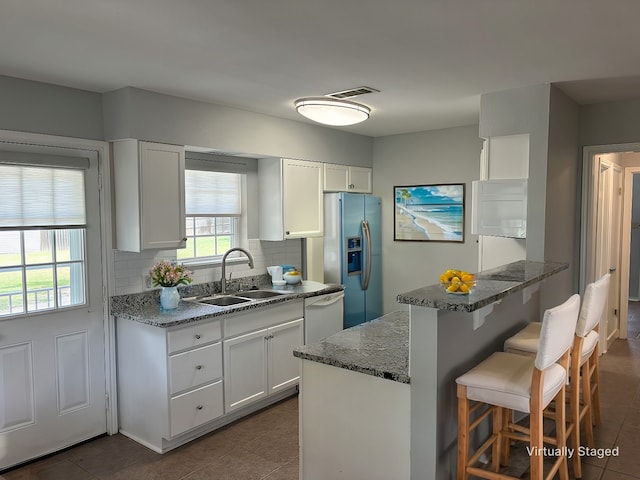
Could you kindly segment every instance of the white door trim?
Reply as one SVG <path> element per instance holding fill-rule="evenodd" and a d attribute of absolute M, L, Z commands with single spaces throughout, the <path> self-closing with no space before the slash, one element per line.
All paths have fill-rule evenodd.
<path fill-rule="evenodd" d="M 579 291 L 582 295 L 587 284 L 595 280 L 595 242 L 591 241 L 595 238 L 596 220 L 596 209 L 597 177 L 595 173 L 598 166 L 597 155 L 612 153 L 633 152 L 640 152 L 640 142 L 592 146 L 584 146 L 583 151 L 583 157 L 581 219 L 581 237 Z M 623 225 L 622 230 L 620 272 L 620 301 L 619 330 L 620 338 L 627 338 L 627 332 L 629 268 L 630 243 L 628 239 L 630 235 L 630 201 L 631 189 L 628 184 L 630 175 L 627 174 L 636 167 L 626 167 L 624 171 Z M 636 169 L 640 172 L 640 168 Z"/>
<path fill-rule="evenodd" d="M 629 261 L 631 253 L 631 233 L 632 211 L 633 181 L 633 174 L 640 173 L 640 166 L 634 166 L 624 168 L 624 190 L 622 228 L 621 262 L 620 263 L 621 271 L 620 275 L 621 285 L 620 324 L 620 338 L 626 339 L 628 326 L 628 311 L 629 291 L 630 265 Z M 626 289 L 621 287 L 626 285 Z"/>
<path fill-rule="evenodd" d="M 96 152 L 98 156 L 100 179 L 101 177 L 100 202 L 102 247 L 103 315 L 103 323 L 105 343 L 105 377 L 106 381 L 105 390 L 108 398 L 106 400 L 107 410 L 106 415 L 107 433 L 114 434 L 118 432 L 116 383 L 115 322 L 109 314 L 109 299 L 113 292 L 114 279 L 113 264 L 111 207 L 111 178 L 108 142 L 49 135 L 4 130 L 0 130 L 0 143 L 15 143 L 40 147 L 45 146 Z"/>

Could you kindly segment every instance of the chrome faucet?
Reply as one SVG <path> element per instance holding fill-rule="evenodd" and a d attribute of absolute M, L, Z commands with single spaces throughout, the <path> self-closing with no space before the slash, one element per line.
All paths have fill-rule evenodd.
<path fill-rule="evenodd" d="M 224 294 L 226 293 L 226 261 L 227 257 L 231 252 L 235 251 L 239 251 L 244 253 L 248 258 L 248 264 L 249 268 L 254 269 L 254 263 L 253 258 L 250 252 L 243 248 L 239 247 L 235 247 L 230 249 L 225 252 L 222 258 L 222 268 L 221 289 L 221 293 Z"/>

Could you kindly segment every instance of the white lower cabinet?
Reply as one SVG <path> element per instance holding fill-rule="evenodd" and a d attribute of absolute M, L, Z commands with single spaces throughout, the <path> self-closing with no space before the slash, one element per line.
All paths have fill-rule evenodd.
<path fill-rule="evenodd" d="M 227 412 L 244 406 L 271 394 L 295 385 L 299 382 L 299 362 L 293 355 L 293 350 L 303 344 L 303 319 L 301 318 L 289 322 L 243 335 L 224 341 L 224 358 L 225 370 L 224 374 L 226 386 L 225 407 Z"/>
<path fill-rule="evenodd" d="M 218 380 L 212 384 L 198 388 L 193 391 L 172 397 L 170 401 L 170 416 L 171 414 L 170 426 L 171 436 L 174 437 L 223 415 L 223 387 L 222 380 Z"/>
<path fill-rule="evenodd" d="M 225 408 L 227 412 L 237 409 L 285 389 L 295 386 L 299 381 L 299 360 L 293 356 L 293 350 L 304 343 L 302 302 L 296 302 L 293 310 L 287 304 L 287 312 L 281 312 L 277 317 L 269 315 L 261 319 L 262 323 L 280 323 L 223 340 L 224 377 L 225 381 Z M 286 317 L 295 319 L 284 322 L 280 322 Z"/>
<path fill-rule="evenodd" d="M 175 394 L 193 387 L 194 386 L 201 385 L 222 377 L 222 369 L 221 342 L 214 343 L 216 344 L 190 350 L 185 352 L 169 356 L 169 363 L 170 393 Z"/>
<path fill-rule="evenodd" d="M 300 375 L 300 361 L 293 356 L 293 350 L 304 344 L 304 333 L 303 318 L 278 325 L 269 329 L 268 334 L 269 339 L 268 344 L 268 390 L 269 394 L 275 393 L 282 390 L 299 383 Z"/>
<path fill-rule="evenodd" d="M 299 380 L 299 360 L 293 356 L 293 350 L 303 344 L 303 300 L 294 300 L 199 322 L 182 327 L 161 328 L 126 319 L 117 318 L 117 365 L 119 428 L 121 433 L 158 452 L 163 453 L 234 420 L 287 396 Z"/>
<path fill-rule="evenodd" d="M 241 407 L 267 396 L 267 328 L 224 341 L 224 372 L 226 383 L 225 410 L 230 411 Z"/>
<path fill-rule="evenodd" d="M 117 319 L 117 353 L 119 430 L 125 435 L 160 453 L 185 442 L 176 438 L 224 415 L 224 401 L 222 371 L 222 335 L 220 320 L 199 323 L 177 328 L 160 328 L 125 319 Z"/>

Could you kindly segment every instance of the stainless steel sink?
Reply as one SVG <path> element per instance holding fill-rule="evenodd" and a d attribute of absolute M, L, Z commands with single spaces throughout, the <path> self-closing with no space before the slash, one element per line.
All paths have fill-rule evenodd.
<path fill-rule="evenodd" d="M 220 306 L 229 306 L 248 302 L 251 300 L 247 298 L 242 298 L 234 296 L 225 296 L 209 298 L 200 299 L 194 300 L 198 303 L 203 303 L 211 305 Z"/>
<path fill-rule="evenodd" d="M 234 295 L 240 297 L 252 299 L 262 299 L 269 298 L 277 296 L 284 295 L 284 293 L 268 290 L 251 290 L 247 291 L 238 292 Z"/>
<path fill-rule="evenodd" d="M 219 306 L 230 306 L 249 302 L 255 300 L 265 299 L 286 294 L 270 290 L 248 290 L 250 291 L 238 292 L 233 294 L 221 295 L 213 295 L 198 297 L 184 298 L 184 300 L 193 302 Z"/>

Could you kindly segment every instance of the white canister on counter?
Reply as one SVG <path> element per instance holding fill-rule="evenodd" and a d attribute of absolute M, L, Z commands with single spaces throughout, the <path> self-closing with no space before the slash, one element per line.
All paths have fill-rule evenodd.
<path fill-rule="evenodd" d="M 268 266 L 267 269 L 268 273 L 270 274 L 272 279 L 272 283 L 275 285 L 282 285 L 286 283 L 283 279 L 283 274 L 282 267 L 280 266 Z"/>

